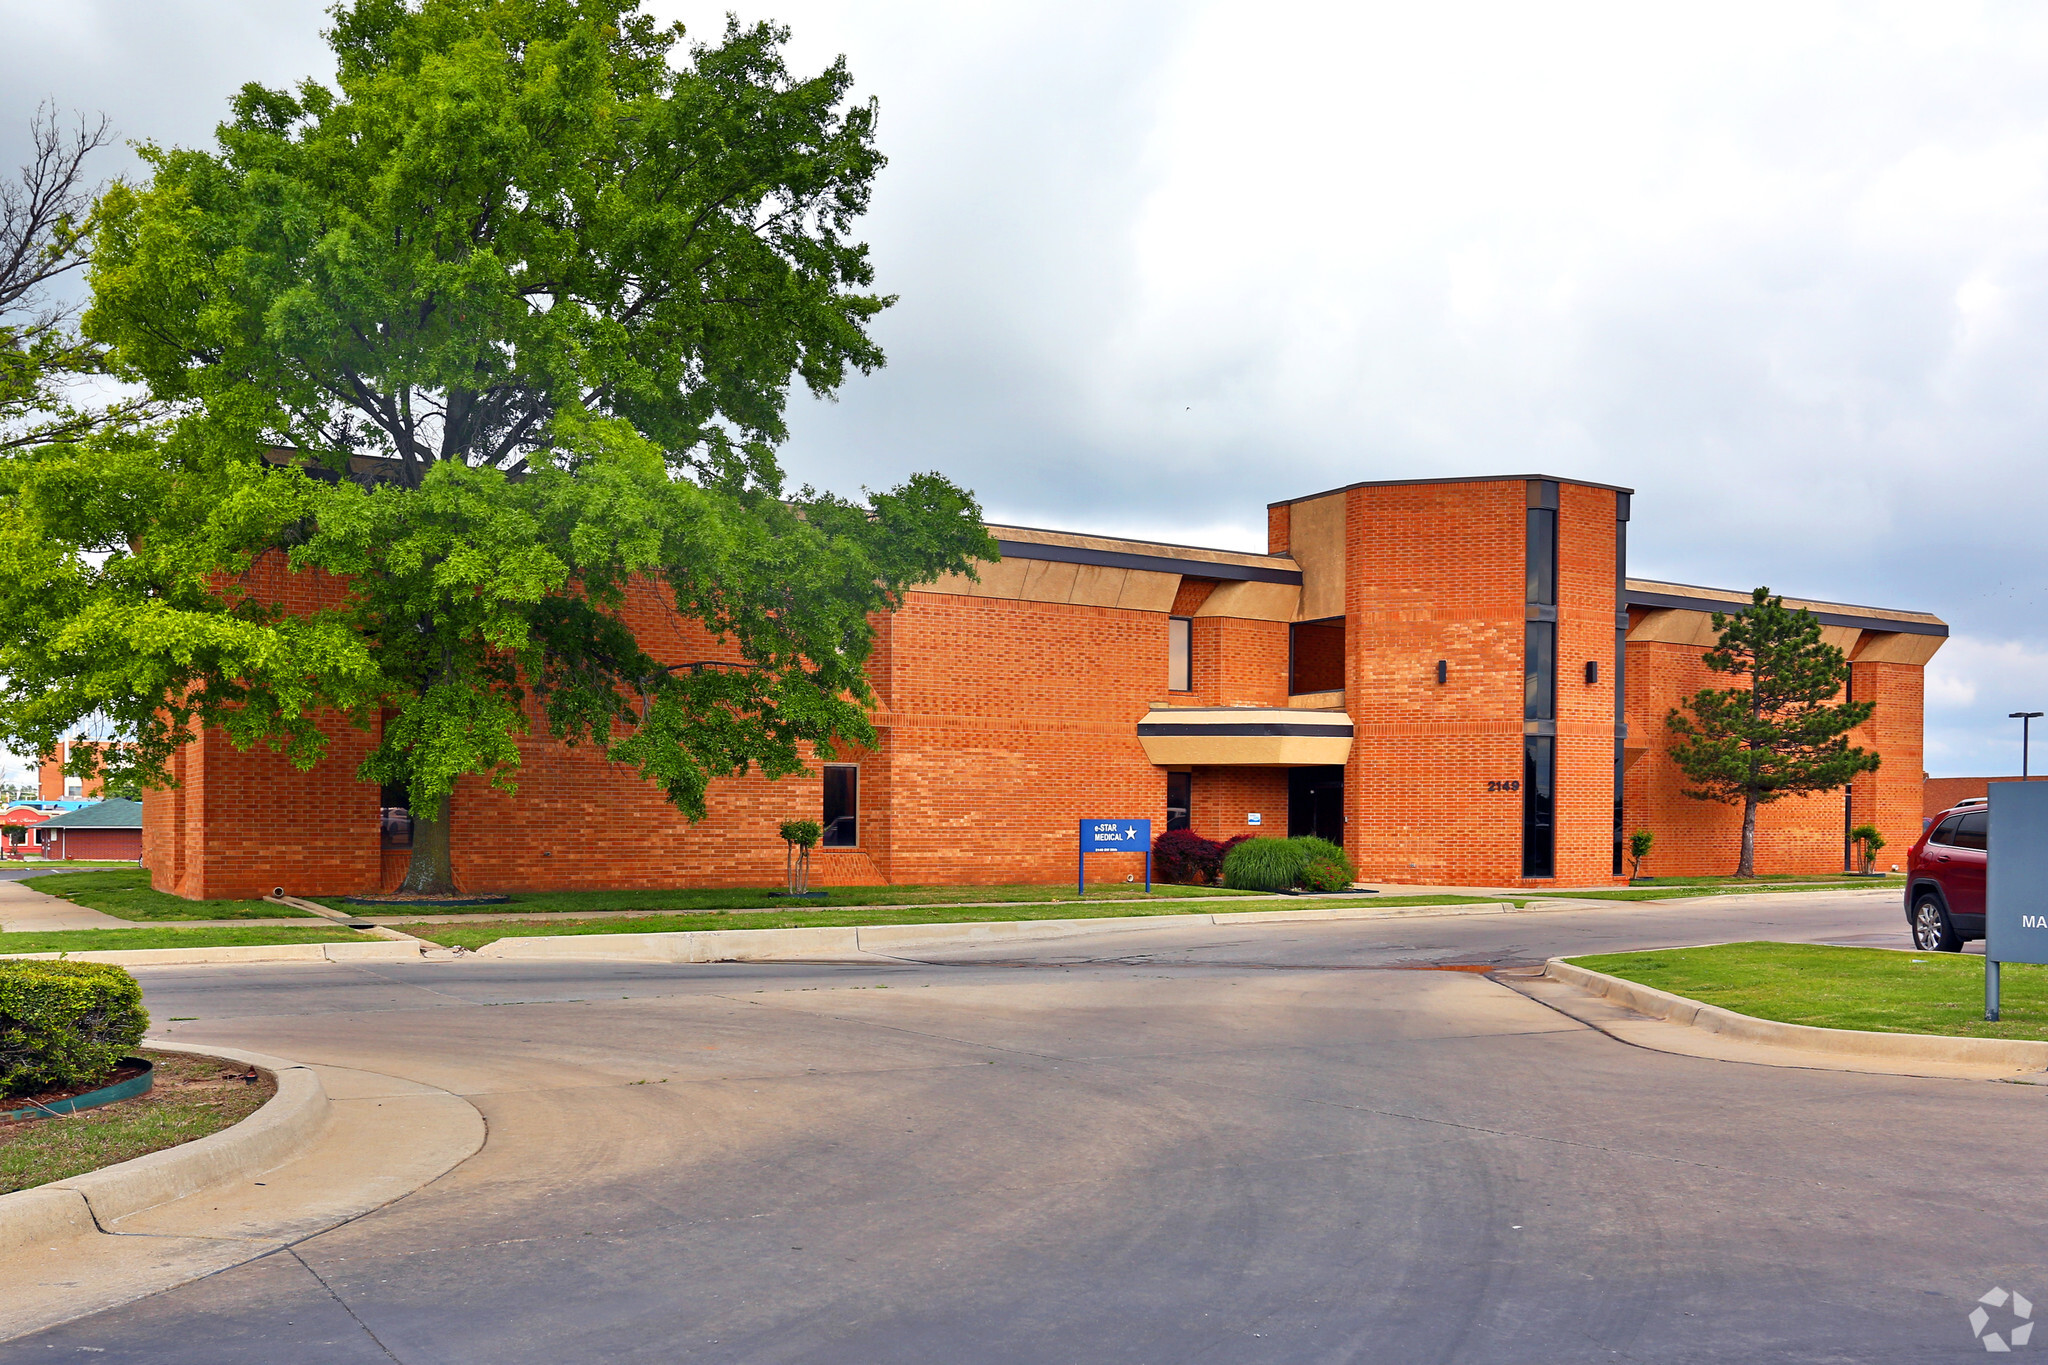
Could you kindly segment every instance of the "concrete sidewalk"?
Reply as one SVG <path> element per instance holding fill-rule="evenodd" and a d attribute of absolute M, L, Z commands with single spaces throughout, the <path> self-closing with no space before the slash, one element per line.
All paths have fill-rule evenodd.
<path fill-rule="evenodd" d="M 41 932 L 88 929 L 129 928 L 139 927 L 138 922 L 124 920 L 36 891 L 22 881 L 0 880 L 0 932 Z"/>

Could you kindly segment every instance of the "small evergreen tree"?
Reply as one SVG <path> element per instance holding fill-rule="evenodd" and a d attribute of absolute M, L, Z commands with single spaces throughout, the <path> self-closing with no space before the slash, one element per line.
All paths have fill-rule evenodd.
<path fill-rule="evenodd" d="M 1654 841 L 1653 833 L 1648 830 L 1636 830 L 1631 835 L 1629 841 L 1629 853 L 1631 860 L 1631 880 L 1640 876 L 1640 864 L 1650 851 Z"/>
<path fill-rule="evenodd" d="M 1873 825 L 1865 824 L 1856 827 L 1850 831 L 1850 837 L 1857 850 L 1864 875 L 1870 875 L 1877 852 L 1885 846 L 1886 842 L 1881 832 Z"/>
<path fill-rule="evenodd" d="M 1735 679 L 1734 687 L 1701 689 L 1667 714 L 1667 726 L 1675 740 L 1669 752 L 1693 787 L 1684 792 L 1690 798 L 1740 805 L 1743 810 L 1738 876 L 1753 877 L 1756 812 L 1760 806 L 1790 796 L 1845 786 L 1856 774 L 1878 769 L 1880 757 L 1848 743 L 1846 734 L 1872 717 L 1874 702 L 1837 702 L 1850 666 L 1842 651 L 1821 641 L 1819 622 L 1808 612 L 1786 610 L 1782 599 L 1759 586 L 1749 607 L 1734 615 L 1712 614 L 1718 644 L 1703 657 L 1708 668 Z"/>

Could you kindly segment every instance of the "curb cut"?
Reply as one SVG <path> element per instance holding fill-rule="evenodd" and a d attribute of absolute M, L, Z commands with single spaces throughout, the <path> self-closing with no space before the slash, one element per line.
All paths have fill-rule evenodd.
<path fill-rule="evenodd" d="M 277 1167 L 311 1145 L 329 1121 L 329 1097 L 314 1071 L 302 1064 L 232 1048 L 190 1045 L 144 1038 L 143 1046 L 163 1051 L 223 1059 L 267 1069 L 277 1078 L 277 1093 L 249 1117 L 215 1134 L 64 1180 L 0 1196 L 0 1255 L 50 1243 L 52 1239 L 98 1233 L 116 1220 L 229 1180 Z"/>
<path fill-rule="evenodd" d="M 1824 1028 L 1760 1019 L 1581 967 L 1563 958 L 1551 958 L 1545 965 L 1543 976 L 1605 998 L 1647 1016 L 1740 1040 L 1838 1055 L 1914 1061 L 2002 1066 L 2035 1071 L 2048 1070 L 2048 1040 L 1979 1039 Z"/>

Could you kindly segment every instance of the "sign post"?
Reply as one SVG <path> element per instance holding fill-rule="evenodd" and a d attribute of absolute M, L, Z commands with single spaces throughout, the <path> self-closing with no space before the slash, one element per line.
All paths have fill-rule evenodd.
<path fill-rule="evenodd" d="M 1143 852 L 1145 860 L 1145 890 L 1149 895 L 1151 887 L 1151 826 L 1148 818 L 1124 820 L 1082 819 L 1079 823 L 1079 837 L 1077 857 L 1077 894 L 1085 897 L 1085 856 L 1092 852 Z"/>
<path fill-rule="evenodd" d="M 1987 847 L 1986 872 L 1985 1019 L 1999 1020 L 1999 967 L 2004 962 L 2048 964 L 2048 784 L 1994 782 L 1989 789 L 1989 823 L 1999 833 L 1995 857 Z"/>

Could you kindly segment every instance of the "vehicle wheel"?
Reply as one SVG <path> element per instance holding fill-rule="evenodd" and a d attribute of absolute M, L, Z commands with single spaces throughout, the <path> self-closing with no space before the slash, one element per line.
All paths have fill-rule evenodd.
<path fill-rule="evenodd" d="M 1953 929 L 1938 897 L 1930 893 L 1922 896 L 1915 903 L 1912 924 L 1913 939 L 1918 950 L 1927 951 L 1959 952 L 1963 943 Z"/>

